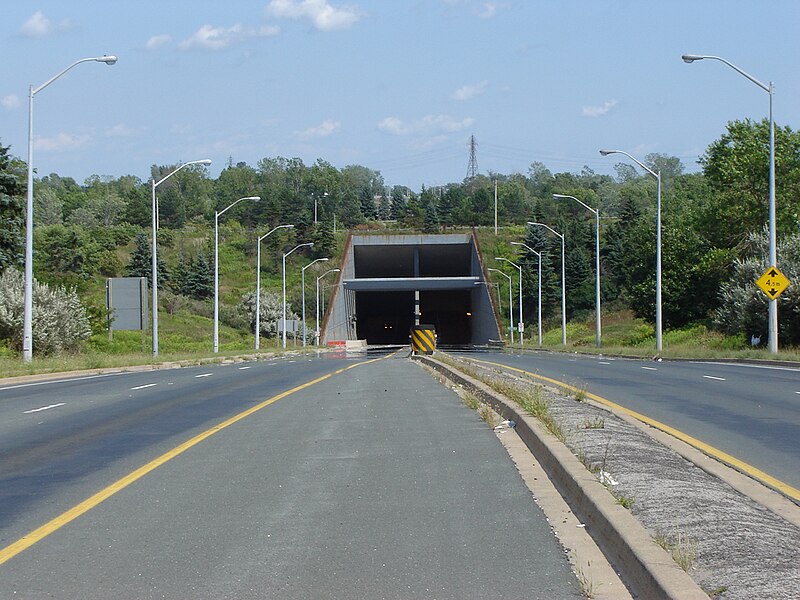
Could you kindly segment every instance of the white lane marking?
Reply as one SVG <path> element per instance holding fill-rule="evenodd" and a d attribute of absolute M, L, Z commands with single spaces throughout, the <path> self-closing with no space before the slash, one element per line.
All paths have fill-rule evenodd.
<path fill-rule="evenodd" d="M 212 373 L 205 373 L 203 374 L 195 375 L 195 378 L 199 378 L 212 376 L 214 374 Z"/>
<path fill-rule="evenodd" d="M 652 367 L 643 366 L 640 368 L 647 370 L 657 371 L 659 369 Z"/>
<path fill-rule="evenodd" d="M 150 384 L 146 384 L 130 388 L 132 390 L 138 390 L 147 388 L 152 387 L 158 385 L 155 383 L 148 383 Z"/>
<path fill-rule="evenodd" d="M 91 379 L 117 376 L 126 373 L 113 373 L 109 374 L 105 374 L 81 377 L 70 378 L 50 380 L 26 383 L 8 386 L 0 388 L 0 391 L 29 387 L 38 386 L 61 383 L 67 383 Z"/>
<path fill-rule="evenodd" d="M 253 367 L 247 366 L 242 366 L 244 367 L 239 367 L 239 370 L 244 370 L 252 368 Z"/>
<path fill-rule="evenodd" d="M 611 363 L 609 362 L 599 361 L 598 360 L 599 364 L 606 365 L 610 365 Z"/>
<path fill-rule="evenodd" d="M 24 412 L 23 414 L 30 414 L 39 412 L 47 410 L 65 405 L 65 403 L 61 402 L 63 403 L 59 403 L 39 408 L 25 411 Z"/>
<path fill-rule="evenodd" d="M 705 375 L 703 377 L 707 379 L 715 380 L 720 381 L 727 381 L 725 380 L 727 379 L 718 377 Z"/>

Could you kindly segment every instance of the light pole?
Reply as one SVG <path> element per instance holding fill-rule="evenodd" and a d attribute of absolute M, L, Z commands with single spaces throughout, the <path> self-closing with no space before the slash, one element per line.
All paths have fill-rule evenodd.
<path fill-rule="evenodd" d="M 543 223 L 535 222 L 528 222 L 528 225 L 531 225 L 544 227 L 561 239 L 561 268 L 562 290 L 562 320 L 562 345 L 566 345 L 566 305 L 565 282 L 565 239 L 564 235 L 559 233 L 549 226 Z"/>
<path fill-rule="evenodd" d="M 286 258 L 295 251 L 302 247 L 310 247 L 314 245 L 313 242 L 309 242 L 298 245 L 288 252 L 283 254 L 282 263 L 282 325 L 283 323 L 282 332 L 282 347 L 286 349 Z"/>
<path fill-rule="evenodd" d="M 311 262 L 306 266 L 301 268 L 302 307 L 302 315 L 303 347 L 307 346 L 306 345 L 306 321 L 305 298 L 305 285 L 304 280 L 305 270 L 314 264 L 318 262 L 325 262 L 329 260 L 329 258 L 318 258 Z"/>
<path fill-rule="evenodd" d="M 318 205 L 317 196 L 314 192 L 311 193 L 314 203 L 314 223 L 317 224 L 318 222 L 318 218 L 317 216 L 318 214 L 317 203 Z M 329 195 L 328 192 L 324 192 L 322 197 L 326 197 Z"/>
<path fill-rule="evenodd" d="M 559 194 L 553 194 L 553 198 L 572 199 L 576 201 L 594 214 L 596 218 L 595 255 L 596 285 L 596 296 L 595 300 L 596 310 L 596 347 L 601 347 L 601 318 L 600 275 L 600 261 L 599 257 L 600 243 L 600 224 L 599 207 L 595 210 L 574 196 Z"/>
<path fill-rule="evenodd" d="M 625 155 L 637 164 L 657 180 L 656 243 L 656 322 L 655 326 L 656 330 L 656 352 L 661 354 L 663 346 L 662 296 L 662 255 L 661 196 L 661 173 L 654 171 L 625 151 L 619 150 L 600 150 L 600 154 L 604 156 L 617 153 Z"/>
<path fill-rule="evenodd" d="M 769 97 L 769 208 L 768 234 L 769 238 L 769 258 L 770 266 L 777 267 L 776 232 L 776 205 L 775 160 L 775 135 L 774 130 L 773 107 L 774 86 L 772 82 L 765 84 L 730 62 L 720 57 L 712 56 L 687 54 L 682 56 L 683 62 L 690 63 L 699 60 L 708 59 L 717 60 L 724 63 L 768 93 Z M 778 352 L 778 315 L 777 298 L 769 300 L 769 349 L 773 354 Z"/>
<path fill-rule="evenodd" d="M 316 305 L 315 346 L 319 346 L 320 336 L 320 332 L 319 321 L 320 317 L 319 312 L 319 306 L 320 302 L 319 295 L 319 283 L 321 279 L 330 273 L 336 272 L 340 272 L 340 269 L 336 268 L 327 271 L 318 277 L 316 279 Z"/>
<path fill-rule="evenodd" d="M 496 257 L 495 260 L 507 262 L 519 270 L 519 322 L 518 326 L 520 343 L 522 345 L 524 341 L 523 307 L 522 286 L 522 267 L 518 265 L 506 258 L 500 257 Z"/>
<path fill-rule="evenodd" d="M 541 274 L 542 254 L 524 243 L 518 242 L 510 242 L 511 245 L 517 245 L 525 248 L 537 256 L 538 262 L 538 272 L 537 276 L 538 292 L 538 344 L 541 348 L 542 342 L 542 326 L 541 283 Z"/>
<path fill-rule="evenodd" d="M 514 344 L 513 325 L 513 317 L 512 286 L 512 278 L 501 270 L 500 269 L 488 268 L 488 271 L 493 272 L 499 273 L 508 279 L 509 291 L 509 323 L 510 335 L 511 343 Z"/>
<path fill-rule="evenodd" d="M 152 200 L 152 246 L 151 267 L 152 322 L 152 353 L 153 357 L 158 356 L 158 349 L 159 345 L 158 334 L 158 305 L 157 264 L 157 231 L 158 215 L 156 195 L 156 187 L 185 167 L 196 164 L 211 165 L 211 159 L 202 159 L 184 163 L 157 182 L 154 178 L 151 180 Z"/>
<path fill-rule="evenodd" d="M 38 87 L 29 86 L 29 108 L 27 172 L 26 227 L 26 235 L 24 273 L 23 343 L 23 362 L 31 362 L 33 354 L 32 331 L 32 299 L 33 277 L 33 141 L 33 104 L 34 96 L 78 64 L 91 61 L 102 62 L 113 66 L 117 61 L 117 56 L 104 56 L 80 59 L 74 62 Z"/>
<path fill-rule="evenodd" d="M 213 343 L 213 352 L 217 353 L 219 349 L 219 289 L 218 246 L 218 221 L 220 216 L 239 202 L 243 200 L 252 200 L 257 202 L 261 199 L 258 195 L 240 198 L 221 211 L 215 212 L 214 231 L 214 320 Z"/>
<path fill-rule="evenodd" d="M 286 228 L 292 228 L 295 226 L 288 224 L 286 225 L 280 225 L 274 228 L 267 233 L 257 238 L 257 273 L 255 321 L 255 348 L 257 351 L 260 347 L 260 289 L 261 287 L 260 280 L 261 268 L 260 270 L 261 254 L 261 241 L 279 229 Z"/>

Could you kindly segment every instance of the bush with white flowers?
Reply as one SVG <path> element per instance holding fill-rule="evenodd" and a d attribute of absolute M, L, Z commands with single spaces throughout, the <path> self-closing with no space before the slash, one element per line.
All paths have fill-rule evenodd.
<path fill-rule="evenodd" d="M 34 280 L 32 294 L 32 323 L 33 349 L 36 354 L 49 355 L 78 350 L 80 343 L 91 335 L 91 328 L 86 310 L 81 304 L 75 290 L 55 287 Z M 0 337 L 9 339 L 11 349 L 22 351 L 23 323 L 24 279 L 21 272 L 8 268 L 0 277 Z"/>

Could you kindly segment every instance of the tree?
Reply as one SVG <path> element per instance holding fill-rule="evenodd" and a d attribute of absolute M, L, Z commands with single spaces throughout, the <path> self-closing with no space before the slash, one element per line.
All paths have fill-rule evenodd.
<path fill-rule="evenodd" d="M 126 275 L 134 277 L 145 277 L 148 281 L 148 285 L 152 285 L 152 256 L 151 247 L 147 236 L 143 231 L 136 235 L 135 242 L 135 248 L 130 257 L 130 261 L 125 270 Z M 158 279 L 158 286 L 161 290 L 169 279 L 168 270 L 160 257 L 157 257 Z"/>
<path fill-rule="evenodd" d="M 53 188 L 45 187 L 41 189 L 37 188 L 34 195 L 34 222 L 35 226 L 51 225 L 63 224 L 63 203 Z"/>
<path fill-rule="evenodd" d="M 25 190 L 23 177 L 24 169 L 22 164 L 9 156 L 10 147 L 0 145 L 0 275 L 8 268 L 21 265 L 23 261 L 24 237 L 24 212 L 22 196 Z"/>
<path fill-rule="evenodd" d="M 719 247 L 735 247 L 746 241 L 750 233 L 761 231 L 768 219 L 769 191 L 769 124 L 767 120 L 756 122 L 747 119 L 728 123 L 726 133 L 710 145 L 700 160 L 704 174 L 713 192 L 700 218 L 700 226 L 710 241 Z M 776 237 L 795 230 L 800 216 L 800 133 L 794 132 L 788 127 L 775 127 L 776 200 Z"/>

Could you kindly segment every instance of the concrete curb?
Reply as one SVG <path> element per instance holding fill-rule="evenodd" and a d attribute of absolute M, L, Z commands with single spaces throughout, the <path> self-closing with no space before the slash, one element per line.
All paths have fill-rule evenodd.
<path fill-rule="evenodd" d="M 477 394 L 505 419 L 514 419 L 517 423 L 516 431 L 548 474 L 550 478 L 576 515 L 586 525 L 586 529 L 635 594 L 647 599 L 681 600 L 708 600 L 708 596 L 673 560 L 663 549 L 656 545 L 647 531 L 628 511 L 617 503 L 605 487 L 586 469 L 569 449 L 548 432 L 536 419 L 525 414 L 510 400 L 491 389 L 486 385 L 430 357 L 416 356 L 417 360 Z"/>

